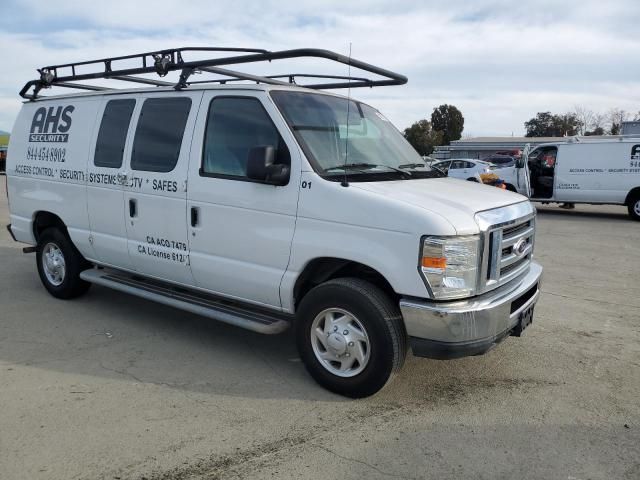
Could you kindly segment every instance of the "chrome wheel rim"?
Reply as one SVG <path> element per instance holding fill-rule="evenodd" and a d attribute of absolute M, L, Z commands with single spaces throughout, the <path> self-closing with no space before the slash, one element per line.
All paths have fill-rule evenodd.
<path fill-rule="evenodd" d="M 365 369 L 370 359 L 370 343 L 368 335 L 362 323 L 352 314 L 345 310 L 337 308 L 330 308 L 319 313 L 312 322 L 310 334 L 313 351 L 320 364 L 329 372 L 340 377 L 352 377 L 357 375 Z"/>
<path fill-rule="evenodd" d="M 640 200 L 637 200 L 634 205 L 634 211 L 636 215 L 640 216 Z"/>
<path fill-rule="evenodd" d="M 48 281 L 50 283 L 55 286 L 58 286 L 62 284 L 65 278 L 66 270 L 66 265 L 63 253 L 57 245 L 53 243 L 49 243 L 44 246 L 42 253 L 42 262 L 43 270 Z"/>

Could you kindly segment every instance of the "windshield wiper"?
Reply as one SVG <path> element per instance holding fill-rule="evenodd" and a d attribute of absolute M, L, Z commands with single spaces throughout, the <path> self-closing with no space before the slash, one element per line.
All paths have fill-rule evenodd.
<path fill-rule="evenodd" d="M 398 168 L 403 169 L 421 168 L 425 168 L 427 166 L 426 164 L 416 163 L 411 163 L 407 164 L 404 164 L 398 165 Z"/>
<path fill-rule="evenodd" d="M 431 171 L 419 172 L 414 172 L 420 175 L 418 178 L 423 178 L 420 176 L 435 173 L 435 176 L 447 176 L 442 170 L 435 166 L 422 163 L 410 163 L 408 164 L 402 164 L 397 167 L 400 168 L 413 169 L 420 168 L 424 168 L 429 167 Z"/>
<path fill-rule="evenodd" d="M 324 168 L 324 172 L 328 172 L 334 170 L 340 170 L 359 169 L 362 171 L 361 169 L 369 169 L 382 167 L 395 171 L 401 174 L 406 177 L 410 177 L 413 175 L 409 172 L 399 168 L 387 165 L 382 164 L 362 163 L 348 163 L 343 165 L 339 165 L 325 169 Z"/>

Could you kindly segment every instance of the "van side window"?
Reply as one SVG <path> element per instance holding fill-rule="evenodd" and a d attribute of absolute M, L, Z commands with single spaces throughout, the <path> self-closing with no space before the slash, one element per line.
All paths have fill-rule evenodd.
<path fill-rule="evenodd" d="M 246 173 L 246 167 L 249 151 L 254 147 L 271 145 L 276 149 L 276 156 L 275 163 L 290 165 L 290 152 L 268 114 L 258 99 L 247 97 L 217 97 L 212 100 L 209 107 L 204 143 L 201 175 L 241 180 L 247 180 Z"/>
<path fill-rule="evenodd" d="M 99 167 L 118 168 L 122 167 L 123 156 L 127 134 L 129 127 L 131 118 L 135 105 L 135 99 L 122 99 L 118 100 L 110 100 L 106 105 L 103 115 L 97 139 L 94 157 L 94 165 Z"/>
<path fill-rule="evenodd" d="M 182 140 L 191 105 L 191 99 L 186 97 L 175 97 L 171 98 L 154 98 L 146 99 L 142 107 L 136 130 L 131 161 L 131 168 L 135 170 L 159 172 L 169 172 L 174 169 L 179 157 Z"/>

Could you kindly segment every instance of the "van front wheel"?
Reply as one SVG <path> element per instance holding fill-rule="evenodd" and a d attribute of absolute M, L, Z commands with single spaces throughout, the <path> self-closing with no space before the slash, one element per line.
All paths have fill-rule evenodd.
<path fill-rule="evenodd" d="M 338 278 L 326 282 L 312 289 L 302 300 L 298 310 L 296 326 L 296 337 L 299 353 L 308 371 L 318 383 L 329 390 L 348 397 L 359 398 L 371 395 L 383 388 L 403 365 L 407 349 L 407 340 L 399 309 L 383 291 L 369 282 L 355 278 Z"/>
<path fill-rule="evenodd" d="M 80 274 L 83 270 L 90 268 L 90 264 L 85 260 L 67 236 L 57 228 L 48 228 L 39 236 L 36 252 L 37 267 L 40 278 L 44 286 L 50 294 L 57 298 L 64 299 L 69 299 L 77 297 L 85 293 L 89 288 L 91 284 L 81 279 Z"/>
<path fill-rule="evenodd" d="M 636 194 L 636 195 L 632 197 L 629 201 L 628 206 L 628 212 L 631 218 L 637 221 L 640 221 L 640 194 Z"/>

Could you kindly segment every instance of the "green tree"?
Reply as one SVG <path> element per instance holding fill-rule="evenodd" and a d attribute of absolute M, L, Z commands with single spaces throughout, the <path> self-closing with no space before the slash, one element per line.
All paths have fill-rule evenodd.
<path fill-rule="evenodd" d="M 420 155 L 429 155 L 433 152 L 435 145 L 442 145 L 442 132 L 435 131 L 432 127 L 431 122 L 425 119 L 423 119 L 413 124 L 404 130 L 404 136 L 408 141 Z"/>
<path fill-rule="evenodd" d="M 607 113 L 607 117 L 610 126 L 609 130 L 609 134 L 614 135 L 619 135 L 621 132 L 622 122 L 623 122 L 629 119 L 629 114 L 625 110 L 618 108 L 611 108 Z"/>
<path fill-rule="evenodd" d="M 535 117 L 524 123 L 527 137 L 557 137 L 577 135 L 583 125 L 574 113 L 569 113 L 558 115 L 547 112 L 538 112 Z"/>
<path fill-rule="evenodd" d="M 526 137 L 533 137 L 554 136 L 554 120 L 551 112 L 538 112 L 535 117 L 524 123 L 526 131 Z"/>
<path fill-rule="evenodd" d="M 582 127 L 582 123 L 574 113 L 564 113 L 566 114 L 557 115 L 555 116 L 557 120 L 557 125 L 562 133 L 562 135 L 572 136 L 574 135 L 578 135 Z"/>
<path fill-rule="evenodd" d="M 432 128 L 436 131 L 442 132 L 442 139 L 443 145 L 449 145 L 451 141 L 460 139 L 464 128 L 464 118 L 460 110 L 456 107 L 452 105 L 443 104 L 433 110 L 431 117 Z"/>
<path fill-rule="evenodd" d="M 620 123 L 612 122 L 610 127 L 609 134 L 612 135 L 619 135 L 621 131 L 621 125 Z"/>
<path fill-rule="evenodd" d="M 603 127 L 597 127 L 590 131 L 587 131 L 583 134 L 586 136 L 600 136 L 605 135 L 605 131 Z"/>

